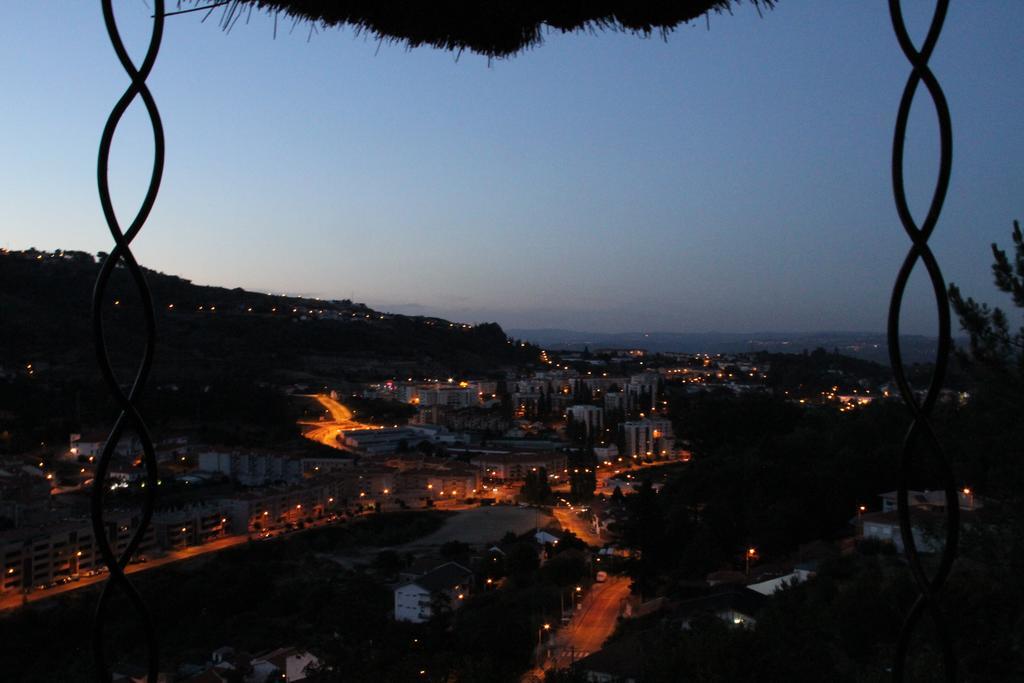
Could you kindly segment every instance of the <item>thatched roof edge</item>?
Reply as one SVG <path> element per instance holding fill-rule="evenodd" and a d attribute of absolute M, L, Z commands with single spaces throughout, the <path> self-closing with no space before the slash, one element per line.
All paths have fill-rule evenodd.
<path fill-rule="evenodd" d="M 359 33 L 365 32 L 384 42 L 405 44 L 409 47 L 428 46 L 458 52 L 467 50 L 494 58 L 508 57 L 541 44 L 546 31 L 568 32 L 613 30 L 648 36 L 655 32 L 666 35 L 678 26 L 710 13 L 730 12 L 733 6 L 746 2 L 758 8 L 771 8 L 777 0 L 565 0 L 544 2 L 539 0 L 438 0 L 431 2 L 420 0 L 229 0 L 222 4 L 221 25 L 228 29 L 253 11 L 266 12 L 292 22 L 307 22 L 314 29 L 349 26 Z M 178 0 L 183 5 L 199 6 L 210 4 L 210 0 Z"/>

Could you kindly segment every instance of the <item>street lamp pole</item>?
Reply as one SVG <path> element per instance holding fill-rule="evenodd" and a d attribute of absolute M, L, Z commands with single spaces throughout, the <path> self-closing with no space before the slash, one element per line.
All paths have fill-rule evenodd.
<path fill-rule="evenodd" d="M 537 655 L 538 659 L 537 663 L 537 667 L 540 668 L 543 661 L 543 652 L 542 648 L 543 640 L 543 634 L 547 631 L 549 631 L 551 627 L 549 623 L 544 623 L 538 630 L 538 644 L 537 649 L 538 653 Z"/>

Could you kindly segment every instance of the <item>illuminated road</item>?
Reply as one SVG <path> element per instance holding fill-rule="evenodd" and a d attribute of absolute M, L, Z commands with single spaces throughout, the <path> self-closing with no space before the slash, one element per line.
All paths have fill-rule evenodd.
<path fill-rule="evenodd" d="M 519 683 L 539 683 L 544 680 L 546 670 L 568 668 L 576 661 L 600 649 L 615 629 L 623 601 L 628 597 L 630 581 L 627 577 L 610 576 L 605 583 L 595 583 L 568 624 L 556 632 L 543 647 L 541 668 L 534 668 L 523 674 Z"/>
<path fill-rule="evenodd" d="M 325 518 L 308 525 L 301 529 L 295 529 L 284 532 L 278 530 L 270 536 L 262 537 L 258 535 L 238 534 L 222 537 L 201 545 L 168 552 L 162 557 L 150 558 L 147 562 L 127 565 L 126 570 L 127 575 L 156 568 L 172 563 L 192 559 L 206 554 L 220 551 L 252 541 L 257 542 L 279 537 L 285 532 L 288 536 L 310 532 L 320 527 L 343 523 Z M 16 608 L 27 602 L 34 602 L 50 598 L 60 594 L 90 586 L 105 581 L 108 577 L 107 572 L 95 576 L 83 577 L 79 580 L 41 590 L 34 590 L 27 594 L 13 593 L 0 596 L 0 612 Z"/>
<path fill-rule="evenodd" d="M 685 461 L 677 460 L 663 460 L 650 463 L 641 462 L 636 462 L 633 468 L 624 468 L 614 465 L 611 466 L 601 463 L 596 471 L 597 485 L 599 491 L 607 486 L 608 479 L 622 478 L 632 478 L 637 479 L 645 472 L 672 465 L 677 465 Z M 611 491 L 604 491 L 610 495 Z"/>
<path fill-rule="evenodd" d="M 576 511 L 561 507 L 553 507 L 552 512 L 560 524 L 563 529 L 571 531 L 587 545 L 600 548 L 604 545 L 604 540 L 598 535 L 594 533 L 593 526 L 584 519 L 578 516 Z"/>
<path fill-rule="evenodd" d="M 552 648 L 552 654 L 545 668 L 566 668 L 581 658 L 599 650 L 615 629 L 622 607 L 623 602 L 629 595 L 630 580 L 626 577 L 610 576 L 606 582 L 594 584 L 590 593 L 583 599 L 580 609 L 575 613 L 571 622 L 556 634 Z"/>
<path fill-rule="evenodd" d="M 131 564 L 126 567 L 126 573 L 131 574 L 163 566 L 175 562 L 185 560 L 245 543 L 250 539 L 247 535 L 233 535 L 220 538 L 200 546 L 194 546 L 171 552 L 162 557 L 151 559 L 145 563 Z M 60 594 L 90 586 L 106 580 L 109 576 L 106 573 L 91 577 L 83 577 L 79 580 L 41 590 L 34 590 L 27 594 L 14 592 L 0 597 L 0 612 L 21 606 L 25 602 L 34 602 L 50 598 Z"/>
<path fill-rule="evenodd" d="M 352 412 L 346 407 L 326 394 L 316 394 L 308 397 L 316 399 L 330 416 L 330 420 L 313 422 L 309 421 L 300 421 L 299 424 L 309 428 L 302 434 L 306 438 L 334 448 L 343 449 L 339 439 L 345 431 L 377 428 L 376 426 L 364 424 L 355 421 Z"/>

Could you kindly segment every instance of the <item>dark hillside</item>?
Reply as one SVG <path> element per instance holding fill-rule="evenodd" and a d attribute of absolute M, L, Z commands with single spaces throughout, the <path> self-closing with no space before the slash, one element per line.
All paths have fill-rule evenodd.
<path fill-rule="evenodd" d="M 493 373 L 501 367 L 535 362 L 537 349 L 512 344 L 498 324 L 467 325 L 439 319 L 386 314 L 349 301 L 326 301 L 261 294 L 248 291 L 196 285 L 178 277 L 147 270 L 146 274 L 156 308 L 159 340 L 155 371 L 157 382 L 178 381 L 225 372 L 258 377 L 266 381 L 330 381 L 377 378 L 398 375 Z M 34 361 L 39 369 L 70 376 L 94 373 L 94 350 L 91 334 L 91 292 L 100 264 L 89 254 L 78 252 L 45 253 L 29 251 L 0 254 L 0 365 L 13 369 Z M 112 361 L 127 372 L 133 370 L 142 343 L 140 302 L 126 270 L 120 267 L 113 275 L 104 312 Z"/>
<path fill-rule="evenodd" d="M 349 301 L 323 301 L 196 285 L 182 278 L 146 271 L 157 313 L 157 346 L 152 377 L 140 402 L 149 427 L 156 435 L 192 433 L 205 442 L 244 443 L 291 442 L 296 436 L 296 405 L 289 404 L 282 389 L 294 384 L 349 390 L 351 383 L 397 377 L 415 379 L 498 375 L 504 369 L 538 362 L 539 348 L 510 341 L 497 323 L 470 325 L 432 318 L 386 314 Z M 108 428 L 118 411 L 97 370 L 91 320 L 92 287 L 100 265 L 92 255 L 79 252 L 0 252 L 0 453 L 16 453 L 66 442 L 68 433 Z M 106 337 L 115 371 L 126 385 L 134 376 L 142 350 L 143 311 L 127 270 L 119 269 L 113 274 L 104 309 Z"/>

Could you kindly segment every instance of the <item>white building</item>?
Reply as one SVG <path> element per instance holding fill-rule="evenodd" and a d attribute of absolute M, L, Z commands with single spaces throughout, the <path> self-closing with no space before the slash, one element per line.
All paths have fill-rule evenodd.
<path fill-rule="evenodd" d="M 462 408 L 476 405 L 479 401 L 478 392 L 470 386 L 465 387 L 450 385 L 438 385 L 428 388 L 421 388 L 418 393 L 418 405 L 425 406 L 441 405 L 453 408 Z"/>
<path fill-rule="evenodd" d="M 449 562 L 394 590 L 395 608 L 395 620 L 415 623 L 424 623 L 432 617 L 435 604 L 446 604 L 456 610 L 468 596 L 471 586 L 473 575 L 469 569 L 457 563 Z"/>
<path fill-rule="evenodd" d="M 614 391 L 605 393 L 603 399 L 605 411 L 619 411 L 625 409 L 625 400 L 622 392 Z"/>
<path fill-rule="evenodd" d="M 245 486 L 257 486 L 277 482 L 295 482 L 302 478 L 302 468 L 300 460 L 287 454 L 252 451 L 235 450 L 231 451 L 207 451 L 199 454 L 199 470 L 206 472 L 218 472 L 228 476 Z"/>
<path fill-rule="evenodd" d="M 69 440 L 69 452 L 72 456 L 99 457 L 108 436 L 106 433 L 89 433 L 85 434 L 71 433 Z M 112 452 L 116 455 L 125 457 L 142 452 L 142 443 L 135 434 L 128 432 L 123 434 Z"/>
<path fill-rule="evenodd" d="M 624 387 L 629 408 L 643 412 L 649 412 L 655 410 L 657 406 L 658 388 L 661 375 L 655 372 L 645 372 L 631 377 L 629 384 Z"/>
<path fill-rule="evenodd" d="M 939 528 L 942 520 L 939 514 L 925 508 L 911 507 L 911 528 L 915 546 L 920 553 L 933 553 L 941 551 L 944 538 Z M 872 539 L 893 544 L 897 552 L 903 553 L 905 549 L 901 532 L 899 517 L 896 511 L 863 514 L 860 518 L 863 539 Z"/>
<path fill-rule="evenodd" d="M 603 420 L 604 412 L 602 408 L 597 406 L 580 404 L 567 407 L 567 417 L 571 419 L 574 423 L 581 424 L 585 426 L 587 436 L 599 434 L 602 432 L 604 424 Z"/>
<path fill-rule="evenodd" d="M 635 458 L 666 458 L 671 456 L 674 443 L 674 438 L 671 421 L 667 419 L 648 419 L 626 422 L 622 425 L 625 438 L 625 449 L 624 456 Z"/>

